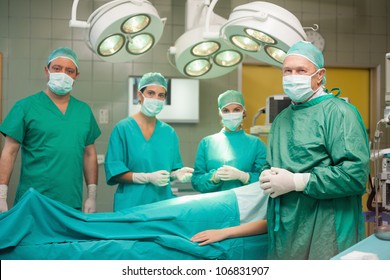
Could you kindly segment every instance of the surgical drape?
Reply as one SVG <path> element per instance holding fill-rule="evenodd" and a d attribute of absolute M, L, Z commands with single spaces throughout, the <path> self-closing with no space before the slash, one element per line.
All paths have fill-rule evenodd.
<path fill-rule="evenodd" d="M 191 242 L 190 238 L 197 232 L 212 228 L 220 228 L 238 225 L 240 222 L 236 196 L 233 191 L 197 195 L 185 197 L 180 197 L 110 213 L 102 213 L 86 214 L 43 196 L 31 188 L 18 204 L 9 211 L 0 214 L 0 259 L 140 259 L 144 260 L 159 259 L 175 259 L 179 260 L 200 259 L 264 259 L 266 254 L 267 240 L 266 235 L 229 239 L 206 246 L 200 246 L 196 243 Z"/>

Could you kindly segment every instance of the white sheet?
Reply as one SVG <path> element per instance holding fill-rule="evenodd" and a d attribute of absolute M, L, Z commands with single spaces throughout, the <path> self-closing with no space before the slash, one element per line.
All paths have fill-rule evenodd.
<path fill-rule="evenodd" d="M 240 220 L 241 224 L 247 223 L 260 220 L 266 219 L 266 215 L 268 199 L 269 195 L 264 194 L 260 186 L 259 182 L 257 182 L 238 188 L 232 189 L 236 194 L 239 207 L 240 216 Z"/>

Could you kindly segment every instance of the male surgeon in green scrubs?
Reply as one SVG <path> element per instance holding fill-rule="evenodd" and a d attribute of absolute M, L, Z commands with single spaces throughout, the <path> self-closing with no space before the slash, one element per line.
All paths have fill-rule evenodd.
<path fill-rule="evenodd" d="M 267 219 L 269 242 L 269 259 L 329 259 L 364 238 L 364 224 L 362 209 L 362 196 L 364 192 L 369 172 L 369 164 L 370 154 L 367 134 L 360 115 L 354 106 L 324 90 L 325 78 L 324 59 L 321 51 L 309 42 L 301 41 L 296 43 L 289 49 L 283 64 L 283 86 L 285 93 L 292 99 L 292 104 L 280 113 L 272 124 L 268 142 L 267 161 L 260 176 L 260 186 L 269 196 Z"/>
<path fill-rule="evenodd" d="M 49 55 L 47 65 L 44 69 L 48 81 L 46 89 L 16 102 L 0 126 L 0 132 L 6 137 L 0 160 L 0 212 L 8 211 L 7 197 L 8 187 L 11 175 L 18 152 L 21 147 L 22 162 L 19 183 L 16 193 L 15 205 L 29 188 L 34 188 L 42 194 L 76 209 L 82 210 L 86 213 L 96 212 L 96 192 L 98 176 L 97 155 L 94 143 L 101 133 L 90 107 L 85 103 L 76 99 L 70 94 L 75 80 L 79 75 L 79 68 L 77 55 L 70 48 L 60 48 L 55 50 Z M 83 181 L 83 174 L 87 187 L 87 198 L 82 207 Z"/>

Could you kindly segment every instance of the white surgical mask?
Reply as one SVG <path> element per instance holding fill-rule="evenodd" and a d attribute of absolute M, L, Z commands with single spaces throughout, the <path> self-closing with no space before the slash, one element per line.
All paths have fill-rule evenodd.
<path fill-rule="evenodd" d="M 227 128 L 231 131 L 235 131 L 241 124 L 243 120 L 243 112 L 237 112 L 235 113 L 223 113 L 222 116 L 222 121 L 225 127 Z"/>
<path fill-rule="evenodd" d="M 320 69 L 319 68 L 316 72 L 311 75 L 291 75 L 283 76 L 283 85 L 284 91 L 293 102 L 300 103 L 305 101 L 309 98 L 314 94 L 314 92 L 311 86 L 311 78 L 315 75 L 317 74 Z"/>
<path fill-rule="evenodd" d="M 62 72 L 58 72 L 52 73 L 48 71 L 49 75 L 50 75 L 49 80 L 47 84 L 51 91 L 58 95 L 64 95 L 68 93 L 72 90 L 73 83 L 74 81 L 71 77 L 66 74 Z"/>
<path fill-rule="evenodd" d="M 141 107 L 141 112 L 145 115 L 151 117 L 153 117 L 160 113 L 163 108 L 164 104 L 164 101 L 158 99 L 152 98 L 148 98 L 143 95 L 144 99 L 143 103 Z"/>

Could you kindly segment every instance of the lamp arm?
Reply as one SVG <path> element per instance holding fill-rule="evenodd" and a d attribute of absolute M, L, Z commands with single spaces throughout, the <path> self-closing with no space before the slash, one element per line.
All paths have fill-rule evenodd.
<path fill-rule="evenodd" d="M 73 2 L 71 15 L 71 19 L 69 23 L 69 27 L 88 28 L 90 25 L 85 21 L 78 21 L 77 18 L 77 9 L 79 1 L 80 0 L 74 0 Z"/>
<path fill-rule="evenodd" d="M 260 108 L 254 116 L 252 120 L 252 126 L 255 126 L 256 125 L 256 121 L 261 114 L 265 114 L 266 113 L 266 109 L 267 108 L 263 107 L 261 108 Z"/>
<path fill-rule="evenodd" d="M 209 7 L 208 8 L 206 15 L 205 26 L 205 33 L 208 34 L 209 34 L 209 29 L 211 17 L 211 15 L 216 4 L 217 4 L 218 0 L 212 0 L 212 1 Z"/>

